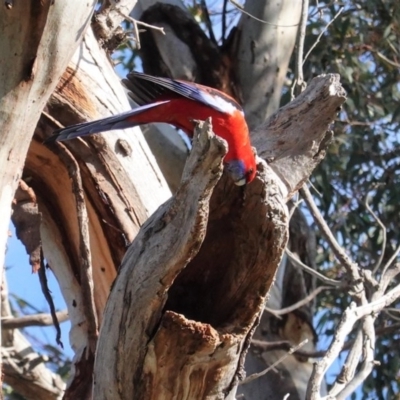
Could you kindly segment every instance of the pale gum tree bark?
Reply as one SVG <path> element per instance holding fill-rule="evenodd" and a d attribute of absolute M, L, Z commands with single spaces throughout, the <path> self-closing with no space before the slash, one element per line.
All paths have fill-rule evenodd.
<path fill-rule="evenodd" d="M 45 256 L 58 281 L 68 309 L 71 321 L 70 343 L 75 352 L 73 375 L 64 398 L 90 398 L 91 380 L 98 325 L 102 323 L 104 307 L 113 281 L 127 246 L 136 235 L 140 227 L 161 203 L 170 197 L 170 191 L 141 133 L 139 128 L 93 136 L 87 139 L 71 141 L 64 145 L 47 146 L 42 143 L 44 138 L 48 137 L 61 121 L 65 125 L 121 112 L 130 108 L 125 92 L 108 58 L 89 29 L 49 101 L 45 112 L 40 120 L 28 153 L 24 172 L 36 194 L 42 216 L 41 233 Z M 88 234 L 80 239 L 79 210 L 77 198 L 83 196 L 87 217 L 82 218 Z M 82 269 L 89 262 L 90 297 L 82 284 Z M 88 308 L 92 308 L 98 323 L 90 323 L 87 317 Z M 82 179 L 82 190 L 76 190 L 76 170 Z M 89 257 L 82 250 L 83 241 L 90 249 Z"/>
<path fill-rule="evenodd" d="M 248 15 L 242 14 L 238 27 L 240 32 L 239 47 L 236 56 L 236 69 L 243 95 L 243 101 L 246 118 L 251 129 L 258 127 L 270 115 L 278 109 L 282 93 L 283 84 L 287 74 L 287 70 L 296 40 L 302 8 L 302 1 L 281 0 L 264 2 L 256 0 L 246 0 L 244 11 L 266 22 L 264 23 L 256 21 Z"/>
<path fill-rule="evenodd" d="M 240 37 L 235 66 L 242 90 L 246 119 L 253 130 L 252 135 L 253 143 L 258 150 L 261 143 L 267 144 L 271 139 L 279 141 L 283 154 L 286 149 L 290 155 L 294 143 L 284 143 L 278 135 L 266 136 L 259 133 L 265 132 L 262 125 L 267 118 L 279 108 L 283 85 L 287 75 L 288 66 L 297 38 L 303 2 L 284 1 L 262 2 L 255 0 L 246 0 L 245 11 L 266 23 L 259 23 L 248 15 L 243 14 L 238 25 Z M 312 370 L 312 360 L 290 355 L 279 364 L 276 370 L 240 388 L 238 392 L 244 394 L 246 398 L 257 398 L 268 395 L 272 398 L 283 398 L 288 392 L 293 400 L 305 398 L 307 386 Z M 255 338 L 269 342 L 287 340 L 296 344 L 307 338 L 308 342 L 302 349 L 307 351 L 315 350 L 315 335 L 309 322 L 293 313 L 286 315 L 285 323 L 280 322 L 278 328 L 273 316 L 266 313 L 262 316 L 259 328 L 255 334 Z M 288 264 L 288 260 L 284 259 L 281 263 L 275 284 L 267 303 L 267 308 L 280 309 L 285 302 L 285 285 L 293 286 L 299 282 L 288 282 L 285 278 L 293 267 Z M 246 359 L 246 369 L 248 374 L 255 373 L 266 368 L 285 354 L 285 350 L 279 350 L 262 352 L 258 349 L 251 349 Z M 267 154 L 258 154 L 267 161 L 280 162 Z M 313 126 L 301 125 L 297 128 L 311 133 Z M 282 163 L 285 173 L 290 167 L 290 160 Z M 275 170 L 282 179 L 286 179 L 279 171 L 281 167 L 277 166 Z M 273 149 L 277 143 L 266 146 Z M 313 116 L 309 121 L 315 121 Z"/>
<path fill-rule="evenodd" d="M 5 6 L 0 14 L 0 49 L 1 53 L 0 74 L 0 151 L 0 208 L 2 212 L 0 223 L 0 267 L 4 266 L 4 257 L 11 211 L 11 202 L 19 181 L 30 141 L 41 112 L 77 46 L 88 24 L 96 1 L 83 2 L 78 0 L 66 2 L 55 2 L 48 0 L 40 2 L 15 2 L 9 10 Z"/>
<path fill-rule="evenodd" d="M 46 0 L 39 2 L 10 2 L 9 8 L 4 5 L 0 15 L 0 154 L 0 208 L 2 214 L 0 220 L 0 277 L 3 268 L 11 209 L 11 203 L 21 175 L 30 141 L 41 112 L 78 44 L 89 22 L 96 2 L 75 0 L 64 2 Z"/>

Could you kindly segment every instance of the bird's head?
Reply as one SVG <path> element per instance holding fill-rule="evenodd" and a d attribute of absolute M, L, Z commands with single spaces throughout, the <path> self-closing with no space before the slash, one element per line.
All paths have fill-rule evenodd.
<path fill-rule="evenodd" d="M 225 166 L 226 172 L 230 175 L 234 182 L 238 186 L 242 186 L 246 184 L 251 182 L 254 178 L 256 174 L 256 166 L 254 157 L 248 161 L 238 160 L 231 160 L 226 162 Z"/>

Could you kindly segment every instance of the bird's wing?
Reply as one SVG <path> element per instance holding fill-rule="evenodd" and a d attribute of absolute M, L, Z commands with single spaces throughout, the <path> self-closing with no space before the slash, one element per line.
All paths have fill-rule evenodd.
<path fill-rule="evenodd" d="M 136 72 L 132 72 L 127 75 L 127 79 L 123 79 L 123 83 L 130 92 L 129 95 L 137 104 L 141 105 L 168 98 L 171 96 L 182 96 L 187 98 L 204 104 L 218 111 L 231 114 L 236 111 L 244 112 L 239 104 L 231 97 L 215 89 L 189 82 L 179 80 L 175 80 L 167 78 L 156 77 Z"/>

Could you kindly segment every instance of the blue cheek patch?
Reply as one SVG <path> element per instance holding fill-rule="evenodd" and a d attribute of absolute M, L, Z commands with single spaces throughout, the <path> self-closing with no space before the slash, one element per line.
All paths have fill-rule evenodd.
<path fill-rule="evenodd" d="M 243 161 L 239 160 L 233 160 L 226 163 L 225 168 L 229 175 L 231 176 L 235 183 L 240 184 L 244 179 L 244 184 L 246 180 L 246 169 Z"/>

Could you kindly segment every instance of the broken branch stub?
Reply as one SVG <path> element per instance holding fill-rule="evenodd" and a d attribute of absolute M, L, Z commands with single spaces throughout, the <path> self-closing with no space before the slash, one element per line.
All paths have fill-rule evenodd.
<path fill-rule="evenodd" d="M 193 149 L 188 159 L 182 178 L 182 183 L 176 194 L 156 211 L 143 226 L 125 256 L 105 309 L 103 324 L 101 328 L 96 357 L 95 369 L 94 398 L 99 399 L 115 399 L 132 398 L 134 387 L 138 383 L 132 377 L 140 374 L 146 351 L 145 345 L 154 333 L 154 329 L 159 323 L 162 309 L 165 304 L 168 289 L 177 275 L 197 252 L 204 238 L 208 215 L 208 205 L 211 193 L 222 173 L 222 160 L 227 151 L 225 142 L 212 134 L 210 123 L 201 123 L 195 134 Z M 134 370 L 125 367 L 129 364 L 135 366 Z M 104 365 L 110 366 L 105 371 Z"/>
<path fill-rule="evenodd" d="M 242 366 L 249 339 L 257 322 L 287 241 L 287 222 L 286 193 L 274 172 L 263 162 L 258 164 L 259 174 L 255 181 L 244 188 L 238 187 L 224 174 L 219 181 L 222 171 L 222 159 L 226 152 L 220 138 L 210 135 L 210 125 L 202 125 L 199 141 L 195 139 L 193 149 L 185 167 L 180 187 L 175 196 L 158 209 L 142 228 L 126 254 L 106 307 L 96 355 L 94 394 L 96 399 L 158 399 L 163 392 L 168 399 L 172 393 L 183 399 L 207 398 L 220 399 L 233 397 L 242 372 Z"/>
<path fill-rule="evenodd" d="M 325 150 L 332 136 L 329 130 L 341 106 L 346 101 L 346 93 L 340 83 L 340 76 L 336 74 L 328 74 L 316 77 L 310 83 L 306 90 L 295 99 L 280 109 L 252 133 L 252 143 L 257 149 L 258 155 L 267 161 L 286 185 L 290 196 L 298 190 L 309 177 L 312 172 L 325 156 Z"/>

